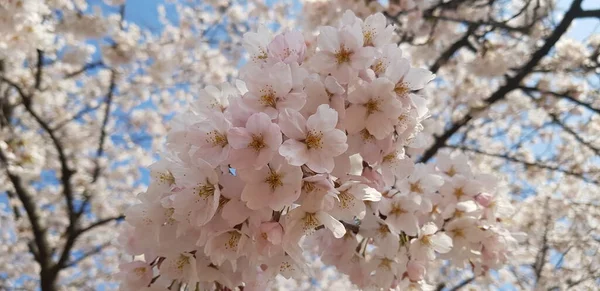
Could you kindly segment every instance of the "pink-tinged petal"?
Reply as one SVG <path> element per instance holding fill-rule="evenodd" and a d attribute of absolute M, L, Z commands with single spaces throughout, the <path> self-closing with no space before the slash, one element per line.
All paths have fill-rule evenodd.
<path fill-rule="evenodd" d="M 292 109 L 297 111 L 301 110 L 304 105 L 306 102 L 306 95 L 303 91 L 299 91 L 297 92 L 291 92 L 277 102 L 277 109 L 280 111 L 287 109 Z"/>
<path fill-rule="evenodd" d="M 410 69 L 410 64 L 409 60 L 405 58 L 400 58 L 402 59 L 398 60 L 387 67 L 386 71 L 384 75 L 392 82 L 394 83 L 394 84 L 399 82 L 405 75 Z"/>
<path fill-rule="evenodd" d="M 406 83 L 411 90 L 417 90 L 421 89 L 429 82 L 435 78 L 435 75 L 430 72 L 429 70 L 421 68 L 411 68 L 405 76 L 403 81 Z"/>
<path fill-rule="evenodd" d="M 357 70 L 361 70 L 369 67 L 374 61 L 375 53 L 375 49 L 371 47 L 363 47 L 356 51 L 351 57 L 351 63 L 353 68 Z"/>
<path fill-rule="evenodd" d="M 266 207 L 270 198 L 272 191 L 267 183 L 259 183 L 255 184 L 249 184 L 245 186 L 242 192 L 241 199 L 242 201 L 247 202 L 246 205 L 249 209 L 256 210 Z"/>
<path fill-rule="evenodd" d="M 438 228 L 434 223 L 426 223 L 421 229 L 421 235 L 425 236 L 426 235 L 431 235 L 437 232 Z"/>
<path fill-rule="evenodd" d="M 269 75 L 271 80 L 270 84 L 271 84 L 276 96 L 281 97 L 285 96 L 291 91 L 293 82 L 292 81 L 292 73 L 289 65 L 282 62 L 279 62 L 271 67 L 269 70 Z"/>
<path fill-rule="evenodd" d="M 265 143 L 270 149 L 275 150 L 281 145 L 282 141 L 282 136 L 280 128 L 277 124 L 273 123 L 271 123 L 263 132 L 263 138 Z"/>
<path fill-rule="evenodd" d="M 233 199 L 235 200 L 231 200 L 224 205 L 221 215 L 223 219 L 225 219 L 230 227 L 232 227 L 241 223 L 247 219 L 251 215 L 252 211 L 247 207 L 246 207 L 245 203 L 239 200 Z"/>
<path fill-rule="evenodd" d="M 310 169 L 318 173 L 330 173 L 333 169 L 335 165 L 333 157 L 318 151 L 312 151 L 308 153 L 308 158 L 306 164 Z"/>
<path fill-rule="evenodd" d="M 237 171 L 237 173 L 240 179 L 245 182 L 250 184 L 255 183 L 263 182 L 265 177 L 268 175 L 268 168 L 264 168 L 259 170 L 249 169 L 241 169 Z"/>
<path fill-rule="evenodd" d="M 414 94 L 409 94 L 409 96 L 415 108 L 416 108 L 418 117 L 421 118 L 425 116 L 428 112 L 429 110 L 427 107 L 427 101 L 426 99 Z"/>
<path fill-rule="evenodd" d="M 279 126 L 282 132 L 289 138 L 299 140 L 306 138 L 307 133 L 305 128 L 306 124 L 306 119 L 298 112 L 294 110 L 287 109 L 280 113 L 279 122 Z"/>
<path fill-rule="evenodd" d="M 397 227 L 396 231 L 399 232 L 404 231 L 407 235 L 411 236 L 415 236 L 417 235 L 419 230 L 417 217 L 412 214 L 399 215 L 393 226 L 391 224 L 390 227 L 397 226 Z"/>
<path fill-rule="evenodd" d="M 313 56 L 309 59 L 309 63 L 312 68 L 316 71 L 321 71 L 328 72 L 334 69 L 337 65 L 337 60 L 334 54 L 330 52 L 326 51 L 319 51 Z"/>
<path fill-rule="evenodd" d="M 291 165 L 296 166 L 300 166 L 306 163 L 308 156 L 308 150 L 305 144 L 293 139 L 288 139 L 283 143 L 279 149 L 279 154 L 286 158 L 287 162 Z"/>
<path fill-rule="evenodd" d="M 238 127 L 234 127 L 234 128 L 229 129 L 227 133 L 227 139 L 230 146 L 235 149 L 239 149 L 246 148 L 251 141 L 251 136 L 245 128 Z"/>
<path fill-rule="evenodd" d="M 271 119 L 267 114 L 260 112 L 258 113 L 252 114 L 249 118 L 246 124 L 246 130 L 251 134 L 260 134 L 272 124 Z"/>
<path fill-rule="evenodd" d="M 452 240 L 449 236 L 442 232 L 439 232 L 434 235 L 430 238 L 430 242 L 432 246 L 433 249 L 439 253 L 448 253 L 452 248 L 453 247 Z"/>
<path fill-rule="evenodd" d="M 360 85 L 356 85 L 355 89 L 353 91 L 349 90 L 348 99 L 348 101 L 354 104 L 364 104 L 368 102 L 370 100 L 371 92 L 368 92 L 368 88 L 364 86 Z"/>
<path fill-rule="evenodd" d="M 372 96 L 379 96 L 382 98 L 386 98 L 386 99 L 390 98 L 395 95 L 388 96 L 393 92 L 395 86 L 396 85 L 386 78 L 378 78 L 371 83 L 370 86 Z"/>
<path fill-rule="evenodd" d="M 322 104 L 317 108 L 317 112 L 309 117 L 306 123 L 306 127 L 310 130 L 321 131 L 326 132 L 334 129 L 337 124 L 338 118 L 338 113 L 327 104 Z"/>
<path fill-rule="evenodd" d="M 380 114 L 376 113 L 369 116 L 366 123 L 366 127 L 369 132 L 378 139 L 383 139 L 390 134 L 393 130 L 393 124 L 391 120 L 386 116 L 384 114 Z"/>
<path fill-rule="evenodd" d="M 323 142 L 323 146 L 322 151 L 333 157 L 340 155 L 348 149 L 347 138 L 346 134 L 340 130 L 335 129 L 325 134 L 324 134 L 322 142 Z"/>
<path fill-rule="evenodd" d="M 281 211 L 284 207 L 292 205 L 292 203 L 298 199 L 300 195 L 300 186 L 296 187 L 279 187 L 269 199 L 268 204 L 271 209 L 275 211 Z"/>
<path fill-rule="evenodd" d="M 257 156 L 257 152 L 253 149 L 247 148 L 241 149 L 231 149 L 229 156 L 229 162 L 232 167 L 236 169 L 243 169 L 252 167 L 255 160 Z"/>
<path fill-rule="evenodd" d="M 351 105 L 346 111 L 345 126 L 348 133 L 353 134 L 357 133 L 363 129 L 365 125 L 365 121 L 367 118 L 367 110 L 365 106 L 359 105 Z"/>
<path fill-rule="evenodd" d="M 345 235 L 346 231 L 346 230 L 343 224 L 336 219 L 334 218 L 330 215 L 324 212 L 318 211 L 316 215 L 319 221 L 328 229 L 333 233 L 334 237 L 339 238 L 343 237 Z"/>
<path fill-rule="evenodd" d="M 339 31 L 340 43 L 347 49 L 355 52 L 360 49 L 363 45 L 363 37 L 362 30 L 359 23 L 355 23 L 354 25 L 350 26 L 346 26 Z"/>
<path fill-rule="evenodd" d="M 319 48 L 323 51 L 334 52 L 340 48 L 340 41 L 337 29 L 333 27 L 329 26 L 324 26 L 320 28 L 320 33 L 317 39 L 318 48 Z"/>
<path fill-rule="evenodd" d="M 262 149 L 259 153 L 255 160 L 253 165 L 256 170 L 260 169 L 267 165 L 272 159 L 275 154 L 275 150 L 269 149 Z"/>

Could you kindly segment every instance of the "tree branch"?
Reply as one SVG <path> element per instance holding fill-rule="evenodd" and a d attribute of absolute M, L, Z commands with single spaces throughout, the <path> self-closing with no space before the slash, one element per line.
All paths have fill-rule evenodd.
<path fill-rule="evenodd" d="M 111 245 L 111 241 L 108 241 L 94 248 L 94 249 L 84 253 L 78 258 L 74 260 L 67 263 L 64 267 L 65 268 L 69 268 L 75 266 L 82 261 L 92 256 L 101 252 L 105 248 Z"/>
<path fill-rule="evenodd" d="M 543 46 L 536 51 L 531 57 L 529 61 L 522 67 L 516 75 L 507 79 L 506 83 L 491 95 L 491 96 L 484 100 L 485 106 L 478 108 L 471 108 L 467 114 L 460 119 L 453 122 L 449 128 L 440 136 L 436 136 L 433 144 L 424 152 L 419 161 L 423 163 L 428 161 L 437 153 L 439 149 L 443 148 L 448 140 L 465 125 L 473 119 L 475 114 L 485 108 L 505 98 L 506 95 L 518 87 L 523 79 L 530 73 L 543 57 L 547 55 L 551 49 L 567 30 L 568 28 L 581 11 L 580 3 L 584 0 L 575 0 L 564 16 L 560 23 L 546 40 Z"/>
<path fill-rule="evenodd" d="M 95 228 L 106 224 L 113 221 L 120 221 L 124 219 L 126 217 L 123 215 L 119 215 L 121 216 L 107 218 L 99 220 L 95 222 L 84 228 L 80 229 L 77 233 L 77 235 L 80 235 L 86 232 Z"/>
<path fill-rule="evenodd" d="M 540 164 L 529 162 L 513 157 L 509 156 L 506 154 L 489 153 L 478 149 L 470 148 L 463 146 L 449 145 L 445 147 L 457 149 L 464 151 L 467 151 L 483 155 L 492 157 L 501 158 L 508 161 L 517 163 L 522 164 L 527 167 L 536 167 L 541 169 L 545 169 L 558 172 L 581 179 L 586 182 L 595 184 L 600 185 L 600 181 L 591 180 L 583 175 L 583 173 L 575 172 L 557 167 L 555 166 Z"/>
<path fill-rule="evenodd" d="M 584 107 L 598 114 L 600 114 L 600 109 L 596 108 L 595 108 L 590 104 L 579 100 L 569 95 L 573 92 L 571 92 L 567 91 L 563 93 L 559 93 L 555 92 L 541 90 L 537 88 L 533 87 L 521 86 L 518 88 L 526 92 L 535 92 L 541 94 L 547 94 L 552 95 L 559 98 L 565 99 Z"/>
<path fill-rule="evenodd" d="M 597 10 L 585 10 L 581 11 L 580 16 L 579 14 L 578 18 L 588 18 L 590 17 L 595 18 L 599 18 L 600 20 L 600 9 L 595 9 Z"/>

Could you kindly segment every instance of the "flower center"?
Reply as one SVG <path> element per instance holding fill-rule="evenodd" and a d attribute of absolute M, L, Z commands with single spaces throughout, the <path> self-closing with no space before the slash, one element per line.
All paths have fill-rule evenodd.
<path fill-rule="evenodd" d="M 410 90 L 406 84 L 403 82 L 401 81 L 397 83 L 394 89 L 394 91 L 399 97 L 403 97 L 407 95 Z"/>
<path fill-rule="evenodd" d="M 183 270 L 183 268 L 187 265 L 188 265 L 190 260 L 188 256 L 182 255 L 181 254 L 176 263 L 176 268 L 179 270 Z"/>
<path fill-rule="evenodd" d="M 340 204 L 340 207 L 343 209 L 347 209 L 354 205 L 355 203 L 355 197 L 352 195 L 348 194 L 348 190 L 344 190 L 346 191 L 341 191 L 339 195 L 338 196 Z"/>
<path fill-rule="evenodd" d="M 390 231 L 389 227 L 385 224 L 380 224 L 379 228 L 377 230 L 378 232 L 382 237 L 385 236 L 390 233 Z"/>
<path fill-rule="evenodd" d="M 224 147 L 228 144 L 228 141 L 226 135 L 214 130 L 215 131 L 208 132 L 207 135 L 206 142 L 212 144 L 213 146 L 217 146 Z"/>
<path fill-rule="evenodd" d="M 321 149 L 322 147 L 322 141 L 323 133 L 321 132 L 309 131 L 307 135 L 305 140 L 305 144 L 306 144 L 308 149 L 314 149 L 312 148 Z"/>
<path fill-rule="evenodd" d="M 410 183 L 410 191 L 413 192 L 421 194 L 423 194 L 423 190 L 419 182 L 415 182 L 417 183 Z"/>
<path fill-rule="evenodd" d="M 319 221 L 314 213 L 306 213 L 303 219 L 303 230 L 306 232 L 311 232 L 320 225 Z"/>
<path fill-rule="evenodd" d="M 456 237 L 465 237 L 465 235 L 463 229 L 455 229 L 451 231 L 454 235 Z"/>
<path fill-rule="evenodd" d="M 365 104 L 365 106 L 367 109 L 367 114 L 369 115 L 374 113 L 380 111 L 380 104 L 381 102 L 379 100 L 371 99 Z"/>
<path fill-rule="evenodd" d="M 375 137 L 369 133 L 369 132 L 366 128 L 360 131 L 360 135 L 363 141 L 368 142 L 366 141 L 371 141 L 375 139 Z"/>
<path fill-rule="evenodd" d="M 401 215 L 409 212 L 405 211 L 400 205 L 396 204 L 394 204 L 390 212 L 390 214 L 395 215 Z"/>
<path fill-rule="evenodd" d="M 263 138 L 262 134 L 254 135 L 253 133 L 252 137 L 252 141 L 248 144 L 248 147 L 253 149 L 257 152 L 258 152 L 263 149 L 266 145 Z"/>
<path fill-rule="evenodd" d="M 175 179 L 173 175 L 170 171 L 165 172 L 167 173 L 159 173 L 158 178 L 161 183 L 165 183 L 166 184 L 171 185 L 175 183 Z"/>
<path fill-rule="evenodd" d="M 269 176 L 265 179 L 265 183 L 266 183 L 270 186 L 271 190 L 275 190 L 278 186 L 279 187 L 283 186 L 282 178 L 283 174 L 282 176 L 281 174 L 271 170 Z"/>
<path fill-rule="evenodd" d="M 383 157 L 383 158 L 382 162 L 386 163 L 390 163 L 394 162 L 397 158 L 397 152 L 395 151 L 391 153 Z"/>
<path fill-rule="evenodd" d="M 427 235 L 423 236 L 420 240 L 423 245 L 427 245 L 427 246 L 431 245 L 431 235 Z"/>
<path fill-rule="evenodd" d="M 453 177 L 457 172 L 454 167 L 455 166 L 452 166 L 445 172 L 448 176 Z"/>
<path fill-rule="evenodd" d="M 384 73 L 386 69 L 386 67 L 383 62 L 382 60 L 378 60 L 375 64 L 371 66 L 372 70 L 377 74 L 375 75 L 380 75 Z"/>
<path fill-rule="evenodd" d="M 206 180 L 206 184 L 200 184 L 194 188 L 195 191 L 198 195 L 199 196 L 206 199 L 207 198 L 214 194 L 215 188 L 215 186 L 210 183 L 207 181 Z"/>
<path fill-rule="evenodd" d="M 373 39 L 375 35 L 373 28 L 368 30 L 364 30 L 363 32 L 364 42 L 364 46 L 374 46 L 373 43 Z"/>
<path fill-rule="evenodd" d="M 338 66 L 340 64 L 346 63 L 350 61 L 350 57 L 352 56 L 353 52 L 345 48 L 347 47 L 343 46 L 342 46 L 338 52 L 335 55 L 337 62 Z"/>
<path fill-rule="evenodd" d="M 140 277 L 142 277 L 146 272 L 146 267 L 138 267 L 133 270 L 136 275 Z"/>
<path fill-rule="evenodd" d="M 465 195 L 464 191 L 462 187 L 458 188 L 454 190 L 454 195 L 455 195 L 457 199 L 459 199 L 464 195 Z"/>
<path fill-rule="evenodd" d="M 387 268 L 385 269 L 391 270 L 391 265 L 393 262 L 393 261 L 387 258 L 382 258 L 380 263 L 379 266 L 380 267 Z"/>
<path fill-rule="evenodd" d="M 228 233 L 230 237 L 229 238 L 225 245 L 225 249 L 237 249 L 239 241 L 241 237 L 241 235 L 239 232 L 235 231 L 232 231 Z"/>
<path fill-rule="evenodd" d="M 275 92 L 269 87 L 266 88 L 268 89 L 264 89 L 260 91 L 264 94 L 262 94 L 259 99 L 259 102 L 264 106 L 275 108 L 276 108 L 276 103 L 277 97 L 276 99 Z"/>

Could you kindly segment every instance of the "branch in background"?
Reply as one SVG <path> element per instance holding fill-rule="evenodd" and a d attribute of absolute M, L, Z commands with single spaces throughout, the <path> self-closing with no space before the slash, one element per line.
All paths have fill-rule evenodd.
<path fill-rule="evenodd" d="M 522 164 L 527 167 L 534 167 L 558 172 L 581 179 L 586 182 L 594 184 L 600 185 L 600 181 L 591 180 L 583 175 L 585 173 L 575 172 L 560 168 L 556 166 L 547 165 L 534 163 L 525 161 L 514 157 L 509 156 L 506 154 L 489 153 L 478 149 L 470 148 L 464 146 L 448 145 L 447 148 L 451 148 L 475 153 L 487 156 L 499 158 L 512 162 Z"/>
<path fill-rule="evenodd" d="M 430 66 L 429 70 L 433 73 L 435 73 L 461 48 L 469 45 L 469 38 L 475 31 L 478 27 L 478 25 L 469 25 L 468 29 L 464 36 L 458 40 L 445 50 L 436 60 L 433 65 Z"/>
<path fill-rule="evenodd" d="M 590 18 L 588 17 L 596 18 L 600 19 L 600 9 L 595 9 L 597 10 L 587 10 L 581 11 L 581 13 L 579 17 L 584 18 Z"/>
<path fill-rule="evenodd" d="M 96 247 L 92 250 L 86 252 L 76 259 L 67 263 L 64 267 L 65 268 L 69 268 L 75 266 L 82 261 L 90 257 L 103 251 L 103 249 L 111 245 L 111 241 L 108 241 Z"/>
<path fill-rule="evenodd" d="M 126 217 L 123 215 L 119 215 L 121 216 L 107 218 L 99 220 L 91 224 L 87 227 L 83 228 L 80 230 L 79 230 L 77 235 L 80 235 L 90 230 L 100 226 L 104 225 L 113 221 L 120 221 L 124 219 Z"/>
<path fill-rule="evenodd" d="M 596 154 L 594 155 L 600 156 L 600 149 L 592 145 L 591 142 L 586 141 L 578 134 L 572 129 L 562 122 L 557 114 L 551 112 L 547 112 L 550 117 L 555 124 L 556 124 L 568 133 L 580 143 L 582 144 L 591 150 Z M 529 97 L 536 103 L 538 103 L 540 99 L 537 99 L 533 96 L 531 92 L 529 91 L 524 90 L 524 93 Z"/>
<path fill-rule="evenodd" d="M 44 52 L 38 49 L 37 50 L 37 66 L 35 76 L 35 83 L 34 88 L 39 91 L 42 82 L 43 62 L 44 56 Z"/>
<path fill-rule="evenodd" d="M 559 93 L 555 92 L 541 90 L 537 88 L 524 86 L 521 86 L 518 88 L 526 92 L 535 92 L 541 94 L 549 94 L 559 98 L 565 99 L 582 106 L 598 114 L 600 114 L 600 109 L 596 108 L 595 108 L 590 104 L 579 100 L 571 96 L 572 92 L 567 91 L 563 93 Z"/>
<path fill-rule="evenodd" d="M 41 272 L 45 272 L 51 268 L 51 251 L 47 240 L 46 229 L 41 224 L 41 219 L 33 197 L 23 185 L 19 176 L 15 175 L 10 171 L 8 161 L 1 149 L 0 150 L 0 161 L 4 165 L 6 173 L 10 180 L 17 196 L 24 208 L 32 228 L 36 250 L 33 254 L 40 265 L 41 269 Z"/>
<path fill-rule="evenodd" d="M 536 257 L 536 260 L 533 266 L 534 267 L 535 281 L 535 286 L 539 283 L 541 276 L 542 271 L 547 261 L 546 257 L 549 249 L 548 240 L 548 236 L 550 229 L 551 217 L 551 213 L 548 208 L 550 197 L 546 198 L 544 209 L 545 209 L 545 220 L 544 224 L 545 228 L 542 238 L 540 249 Z"/>
<path fill-rule="evenodd" d="M 66 74 L 65 77 L 67 79 L 75 77 L 89 70 L 99 67 L 103 67 L 104 65 L 102 61 L 98 61 L 96 62 L 87 64 L 79 70 Z"/>
<path fill-rule="evenodd" d="M 466 286 L 470 283 L 475 280 L 475 277 L 471 277 L 469 278 L 464 280 L 457 285 L 450 289 L 448 290 L 451 291 L 456 291 Z"/>
<path fill-rule="evenodd" d="M 535 67 L 543 57 L 547 55 L 555 44 L 567 30 L 573 21 L 578 16 L 581 11 L 580 5 L 583 0 L 575 0 L 564 16 L 560 23 L 546 40 L 543 46 L 538 49 L 531 57 L 527 63 L 522 67 L 516 75 L 507 79 L 505 84 L 484 101 L 484 106 L 477 108 L 471 108 L 468 113 L 458 120 L 453 122 L 449 128 L 441 135 L 435 137 L 434 142 L 423 154 L 419 160 L 422 163 L 426 162 L 434 156 L 439 150 L 445 146 L 447 141 L 465 125 L 473 119 L 475 114 L 485 108 L 489 107 L 495 103 L 505 98 L 508 93 L 519 87 L 521 82 Z"/>
<path fill-rule="evenodd" d="M 96 154 L 95 167 L 93 171 L 92 178 L 92 183 L 96 182 L 99 176 L 101 168 L 99 160 L 104 152 L 104 145 L 107 135 L 106 129 L 110 116 L 111 107 L 116 86 L 116 72 L 112 69 L 111 74 L 110 83 L 105 103 L 106 104 L 104 117 L 102 122 L 98 148 Z"/>

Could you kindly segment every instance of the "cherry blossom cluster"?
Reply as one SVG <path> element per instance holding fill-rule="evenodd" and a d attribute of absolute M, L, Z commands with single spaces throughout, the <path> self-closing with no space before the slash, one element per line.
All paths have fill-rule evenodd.
<path fill-rule="evenodd" d="M 240 80 L 204 88 L 188 111 L 175 117 L 167 139 L 167 148 L 160 161 L 150 167 L 152 181 L 147 191 L 138 195 L 140 202 L 126 211 L 126 223 L 119 241 L 135 260 L 121 265 L 121 289 L 126 290 L 164 290 L 172 286 L 187 287 L 191 290 L 235 289 L 243 285 L 243 290 L 264 290 L 277 275 L 292 279 L 310 271 L 305 252 L 314 251 L 326 265 L 334 266 L 361 289 L 428 290 L 427 278 L 443 261 L 481 275 L 506 263 L 516 238 L 502 226 L 502 218 L 512 213 L 509 205 L 499 196 L 493 195 L 497 184 L 492 176 L 473 173 L 464 156 L 439 156 L 434 164 L 415 163 L 424 142 L 422 121 L 428 117 L 427 100 L 415 93 L 435 77 L 429 70 L 411 67 L 409 60 L 391 40 L 395 28 L 386 24 L 385 15 L 377 13 L 362 20 L 348 10 L 336 26 L 320 26 L 315 52 L 308 52 L 302 32 L 287 31 L 272 37 L 266 27 L 244 35 L 244 46 L 249 54 L 248 62 L 240 69 Z"/>

